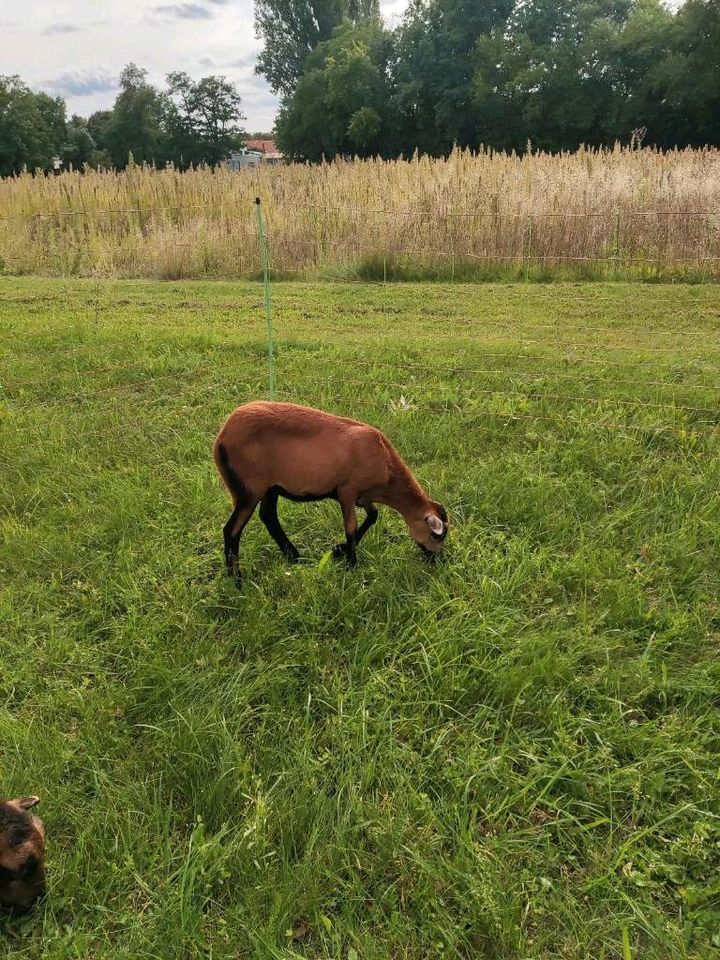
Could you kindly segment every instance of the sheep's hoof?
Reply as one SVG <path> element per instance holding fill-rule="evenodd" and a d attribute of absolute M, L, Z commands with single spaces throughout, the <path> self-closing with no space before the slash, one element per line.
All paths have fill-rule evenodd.
<path fill-rule="evenodd" d="M 356 555 L 349 552 L 347 543 L 339 543 L 332 548 L 332 554 L 333 558 L 339 560 L 344 559 L 349 566 L 352 567 L 356 566 L 357 562 Z"/>

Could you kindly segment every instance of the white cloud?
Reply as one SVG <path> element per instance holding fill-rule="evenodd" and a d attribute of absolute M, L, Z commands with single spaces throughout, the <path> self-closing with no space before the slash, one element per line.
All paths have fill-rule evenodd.
<path fill-rule="evenodd" d="M 253 0 L 115 0 L 113 5 L 92 0 L 25 0 L 22 17 L 0 18 L 3 46 L 2 74 L 18 74 L 35 89 L 44 89 L 67 100 L 68 112 L 85 115 L 111 106 L 117 92 L 117 79 L 124 65 L 132 61 L 147 69 L 152 82 L 161 86 L 168 71 L 184 70 L 196 79 L 211 72 L 225 75 L 237 85 L 243 98 L 247 129 L 271 129 L 279 102 L 262 78 L 254 75 L 254 65 L 261 46 L 253 31 Z M 394 23 L 407 5 L 407 0 L 381 0 L 381 9 L 387 20 Z"/>
<path fill-rule="evenodd" d="M 40 85 L 45 90 L 53 95 L 68 98 L 81 98 L 92 95 L 112 92 L 114 94 L 117 88 L 117 77 L 102 69 L 95 71 L 65 71 L 53 77 L 43 80 Z"/>
<path fill-rule="evenodd" d="M 243 99 L 248 129 L 269 129 L 273 124 L 278 102 L 263 79 L 253 73 L 260 44 L 253 34 L 253 0 L 118 0 L 112 5 L 89 0 L 64 0 L 49 5 L 45 0 L 25 0 L 22 17 L 2 23 L 3 58 L 2 74 L 19 74 L 30 86 L 67 98 L 68 112 L 84 115 L 111 106 L 117 92 L 117 80 L 124 65 L 132 61 L 147 69 L 151 82 L 162 86 L 166 73 L 182 69 L 196 79 L 209 73 L 223 74 L 236 83 Z"/>

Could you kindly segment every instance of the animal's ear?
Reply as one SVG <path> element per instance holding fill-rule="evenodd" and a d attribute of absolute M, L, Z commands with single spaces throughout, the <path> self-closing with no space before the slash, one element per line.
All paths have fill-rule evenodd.
<path fill-rule="evenodd" d="M 428 514 L 426 517 L 426 522 L 432 533 L 438 536 L 441 536 L 444 530 L 442 519 L 435 514 Z"/>
<path fill-rule="evenodd" d="M 436 501 L 433 501 L 433 505 L 436 509 L 439 516 L 444 523 L 448 523 L 448 515 L 446 510 L 444 506 L 440 503 Z"/>
<path fill-rule="evenodd" d="M 22 809 L 28 811 L 40 803 L 40 798 L 36 796 L 27 796 L 11 801 Z"/>

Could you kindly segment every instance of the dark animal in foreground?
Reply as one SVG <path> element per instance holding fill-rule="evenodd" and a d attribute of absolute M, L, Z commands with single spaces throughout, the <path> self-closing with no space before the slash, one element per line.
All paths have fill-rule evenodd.
<path fill-rule="evenodd" d="M 8 906 L 24 910 L 45 893 L 45 832 L 41 820 L 29 811 L 39 803 L 39 798 L 33 796 L 0 802 L 0 901 Z"/>
<path fill-rule="evenodd" d="M 428 498 L 411 472 L 382 432 L 364 423 L 294 404 L 259 401 L 239 406 L 227 419 L 215 441 L 214 456 L 218 470 L 235 506 L 224 528 L 225 563 L 239 584 L 238 540 L 259 502 L 261 519 L 284 555 L 293 562 L 300 554 L 281 526 L 276 511 L 279 496 L 302 502 L 336 498 L 343 513 L 346 541 L 334 547 L 333 554 L 355 565 L 356 547 L 379 516 L 375 504 L 385 504 L 403 515 L 411 536 L 428 557 L 432 557 L 443 548 L 448 528 L 448 516 L 442 505 Z M 363 522 L 358 528 L 355 511 L 357 505 L 367 512 Z"/>

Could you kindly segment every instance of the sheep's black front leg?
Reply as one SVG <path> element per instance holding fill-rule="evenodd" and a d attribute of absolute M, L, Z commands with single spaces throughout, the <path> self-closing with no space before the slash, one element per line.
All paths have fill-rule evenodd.
<path fill-rule="evenodd" d="M 356 535 L 356 544 L 359 544 L 363 537 L 376 521 L 378 517 L 378 510 L 371 504 L 364 508 L 366 511 L 366 516 L 363 522 L 359 528 Z"/>
<path fill-rule="evenodd" d="M 364 536 L 376 521 L 378 517 L 378 510 L 372 505 L 364 507 L 366 511 L 366 516 L 363 522 L 356 532 L 354 537 L 353 552 Z M 347 542 L 338 544 L 333 547 L 333 557 L 339 558 L 348 556 L 349 547 Z"/>
<path fill-rule="evenodd" d="M 262 499 L 260 509 L 260 517 L 271 536 L 287 559 L 292 562 L 297 561 L 300 555 L 298 550 L 288 537 L 280 523 L 277 512 L 278 491 L 270 489 Z"/>
<path fill-rule="evenodd" d="M 355 566 L 357 561 L 356 552 L 356 545 L 359 539 L 355 510 L 355 496 L 340 493 L 338 497 L 343 513 L 346 537 L 346 543 L 334 546 L 332 553 L 335 558 L 344 557 L 350 566 Z M 367 517 L 363 525 L 367 524 Z"/>
<path fill-rule="evenodd" d="M 355 566 L 357 562 L 356 550 L 357 540 L 356 534 L 346 533 L 346 542 L 338 544 L 333 547 L 332 554 L 335 559 L 345 558 L 349 566 Z"/>

